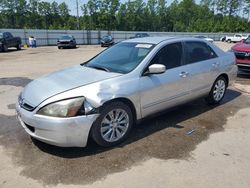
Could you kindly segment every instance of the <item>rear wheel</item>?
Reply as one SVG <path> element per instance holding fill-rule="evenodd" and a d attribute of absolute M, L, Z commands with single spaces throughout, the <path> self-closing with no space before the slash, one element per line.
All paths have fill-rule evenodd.
<path fill-rule="evenodd" d="M 100 116 L 97 119 L 94 123 L 91 130 L 91 135 L 94 141 L 99 145 L 106 147 L 108 147 L 116 145 L 120 143 L 126 139 L 132 127 L 133 123 L 133 115 L 131 109 L 125 104 L 121 102 L 117 101 L 118 102 L 113 102 L 106 105 L 103 109 Z"/>
<path fill-rule="evenodd" d="M 16 46 L 17 50 L 21 50 L 21 44 L 19 44 Z"/>
<path fill-rule="evenodd" d="M 210 92 L 206 99 L 206 100 L 208 103 L 209 104 L 217 104 L 221 102 L 225 94 L 227 87 L 227 83 L 226 79 L 222 76 L 219 76 L 221 77 L 218 77 L 214 83 Z"/>

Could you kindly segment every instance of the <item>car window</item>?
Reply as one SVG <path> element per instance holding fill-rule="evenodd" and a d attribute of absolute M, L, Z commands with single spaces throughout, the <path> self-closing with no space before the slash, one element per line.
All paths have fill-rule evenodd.
<path fill-rule="evenodd" d="M 187 64 L 193 63 L 210 59 L 217 57 L 216 53 L 212 50 L 212 48 L 205 43 L 201 42 L 186 42 L 185 44 L 187 60 L 186 61 Z"/>
<path fill-rule="evenodd" d="M 153 48 L 154 46 L 153 44 L 137 43 L 122 42 L 109 48 L 98 55 L 89 61 L 86 65 L 88 67 L 96 68 L 97 67 L 101 68 L 99 67 L 106 68 L 104 69 L 111 71 L 109 72 L 127 73 L 133 70 L 147 55 Z"/>
<path fill-rule="evenodd" d="M 236 35 L 236 37 L 241 37 L 241 35 Z"/>
<path fill-rule="evenodd" d="M 71 36 L 66 35 L 64 36 L 63 36 L 59 39 L 66 40 L 70 40 L 74 38 Z"/>
<path fill-rule="evenodd" d="M 248 37 L 245 41 L 244 43 L 249 44 L 250 44 L 250 37 Z"/>
<path fill-rule="evenodd" d="M 162 48 L 156 55 L 153 59 L 150 64 L 162 64 L 166 66 L 166 69 L 169 69 L 174 68 L 180 66 L 181 66 L 182 58 L 183 56 L 182 43 L 180 42 L 176 43 L 169 44 Z"/>

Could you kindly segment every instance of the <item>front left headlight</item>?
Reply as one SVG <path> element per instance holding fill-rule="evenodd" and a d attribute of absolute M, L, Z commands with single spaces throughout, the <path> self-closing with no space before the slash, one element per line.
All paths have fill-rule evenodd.
<path fill-rule="evenodd" d="M 77 98 L 68 99 L 52 103 L 47 105 L 38 110 L 37 114 L 42 115 L 54 117 L 72 117 L 83 114 L 81 112 L 80 114 L 82 106 L 85 99 L 84 97 L 79 97 Z M 84 112 L 84 107 L 83 110 Z"/>

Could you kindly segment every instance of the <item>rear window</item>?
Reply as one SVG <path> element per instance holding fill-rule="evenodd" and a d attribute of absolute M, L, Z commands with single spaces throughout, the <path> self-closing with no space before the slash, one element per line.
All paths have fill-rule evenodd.
<path fill-rule="evenodd" d="M 187 59 L 186 63 L 189 64 L 201 61 L 209 60 L 210 59 L 215 58 L 217 57 L 216 53 L 212 50 L 212 48 L 205 43 L 201 42 L 186 42 L 185 45 L 185 47 L 187 55 Z"/>

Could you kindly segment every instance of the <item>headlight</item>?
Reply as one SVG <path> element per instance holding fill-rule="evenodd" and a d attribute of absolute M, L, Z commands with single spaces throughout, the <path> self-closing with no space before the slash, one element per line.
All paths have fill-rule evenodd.
<path fill-rule="evenodd" d="M 81 108 L 85 99 L 84 97 L 77 97 L 79 98 L 68 99 L 64 100 L 49 104 L 40 109 L 37 113 L 38 114 L 47 116 L 58 117 L 73 117 L 79 115 L 79 113 L 81 110 Z"/>

